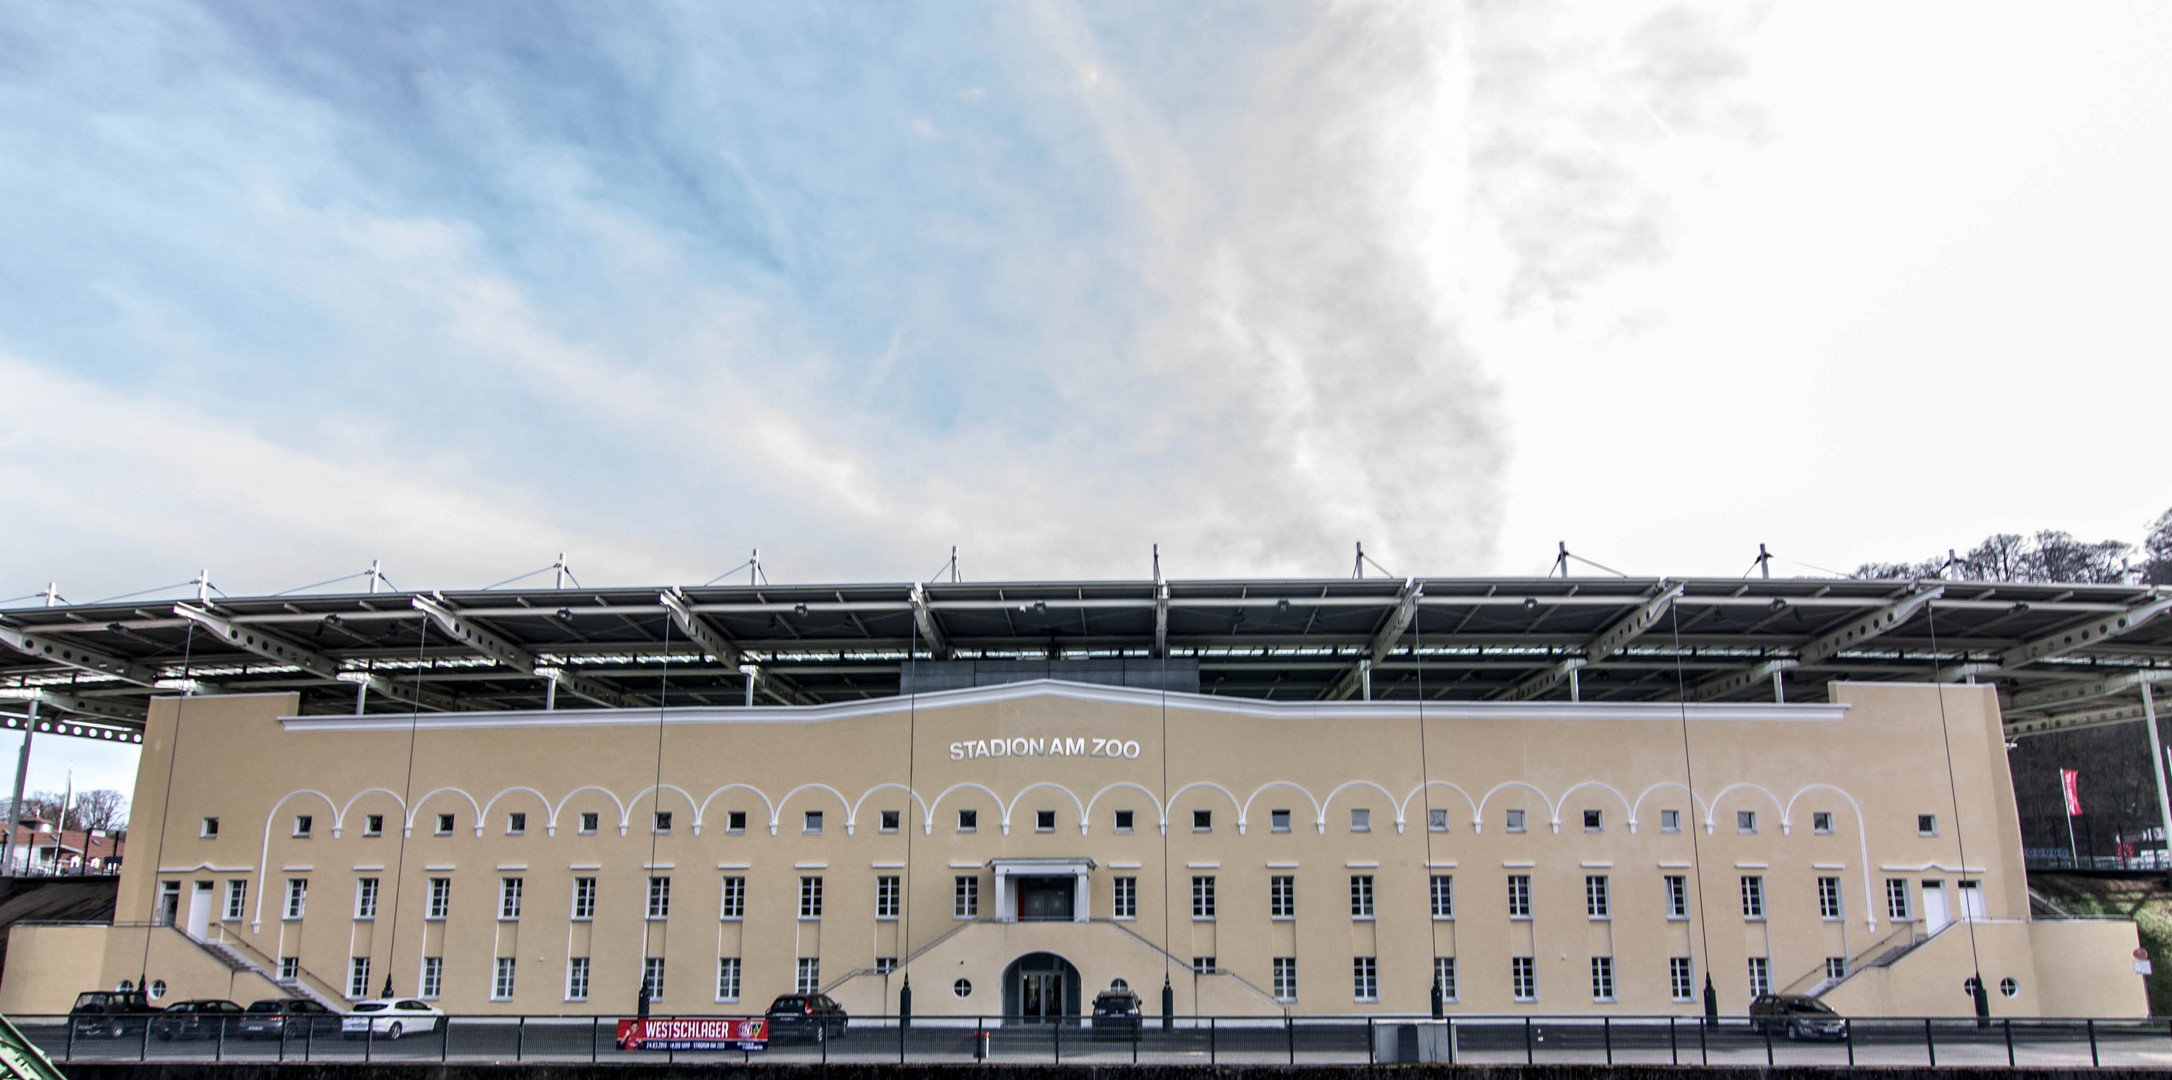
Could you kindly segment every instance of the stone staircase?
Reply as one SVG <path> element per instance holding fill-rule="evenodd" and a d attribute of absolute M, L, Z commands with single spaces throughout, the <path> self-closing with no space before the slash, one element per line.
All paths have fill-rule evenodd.
<path fill-rule="evenodd" d="M 268 959 L 240 942 L 217 939 L 197 939 L 185 934 L 182 935 L 234 971 L 253 973 L 293 996 L 311 1000 L 335 1012 L 345 1012 L 348 1006 L 345 999 L 319 986 L 323 981 L 304 971 L 297 978 L 282 978 Z"/>

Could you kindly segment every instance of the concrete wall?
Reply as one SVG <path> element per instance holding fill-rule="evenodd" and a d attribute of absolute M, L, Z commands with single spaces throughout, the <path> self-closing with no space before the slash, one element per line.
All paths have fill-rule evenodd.
<path fill-rule="evenodd" d="M 1965 992 L 1966 979 L 1980 964 L 1993 1017 L 2143 1018 L 2149 1014 L 2142 976 L 2131 972 L 2131 955 L 2139 940 L 2132 921 L 2032 922 L 2003 920 L 1954 925 L 1889 967 L 1864 970 L 1823 995 L 1823 1000 L 1845 1016 L 1909 1015 L 1960 1017 L 1974 1016 L 1974 999 Z M 2014 979 L 2016 995 L 2005 995 L 2002 983 Z"/>
<path fill-rule="evenodd" d="M 27 1015 L 67 1013 L 79 991 L 100 988 L 108 947 L 116 941 L 116 932 L 105 926 L 17 926 L 9 935 L 5 978 L 0 980 L 0 1014 Z"/>

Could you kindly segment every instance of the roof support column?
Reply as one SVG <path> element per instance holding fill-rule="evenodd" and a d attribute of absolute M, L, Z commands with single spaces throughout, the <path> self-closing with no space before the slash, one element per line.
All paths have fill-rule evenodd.
<path fill-rule="evenodd" d="M 38 701 L 34 697 L 29 704 L 28 720 L 23 729 L 24 735 L 20 750 L 6 827 L 7 845 L 4 854 L 4 862 L 0 862 L 0 873 L 13 874 L 14 861 L 13 850 L 17 842 L 33 737 L 38 717 Z"/>
<path fill-rule="evenodd" d="M 2151 682 L 2143 681 L 2140 685 L 2145 724 L 2147 728 L 2163 839 L 2167 852 L 2172 852 L 2172 799 L 2167 795 L 2166 761 L 2159 731 Z"/>

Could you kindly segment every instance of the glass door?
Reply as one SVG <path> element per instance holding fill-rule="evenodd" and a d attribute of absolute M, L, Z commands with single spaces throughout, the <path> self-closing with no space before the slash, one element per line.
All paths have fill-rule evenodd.
<path fill-rule="evenodd" d="M 1059 973 L 1044 973 L 1029 972 L 1021 974 L 1021 1013 L 1028 1022 L 1044 1022 L 1057 1020 L 1062 1016 L 1064 1001 L 1064 976 Z"/>

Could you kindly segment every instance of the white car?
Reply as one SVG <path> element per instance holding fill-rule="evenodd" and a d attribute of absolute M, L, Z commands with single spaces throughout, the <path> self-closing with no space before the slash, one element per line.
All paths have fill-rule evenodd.
<path fill-rule="evenodd" d="M 445 1014 L 435 1006 L 417 999 L 401 998 L 365 1001 L 358 1004 L 341 1020 L 343 1037 L 354 1038 L 374 1035 L 396 1040 L 407 1034 L 437 1031 Z"/>

